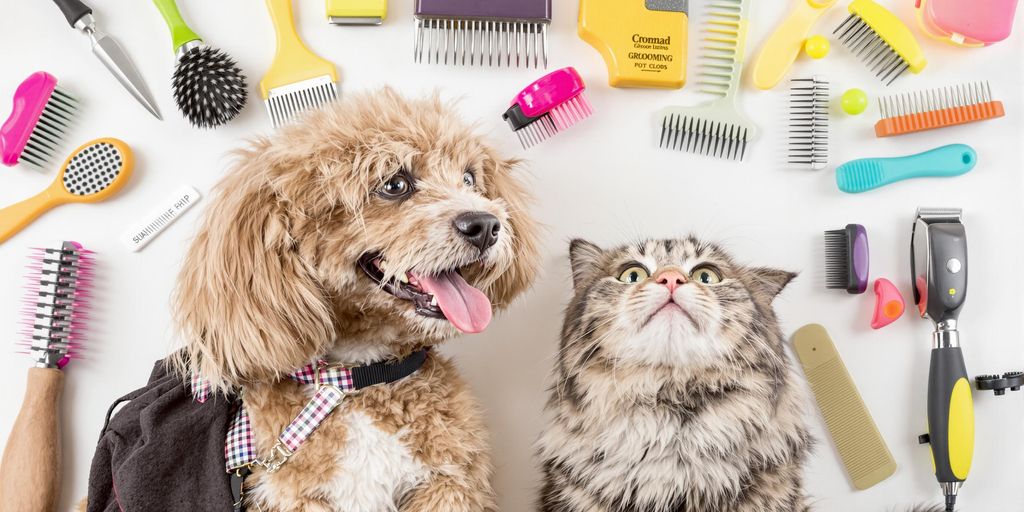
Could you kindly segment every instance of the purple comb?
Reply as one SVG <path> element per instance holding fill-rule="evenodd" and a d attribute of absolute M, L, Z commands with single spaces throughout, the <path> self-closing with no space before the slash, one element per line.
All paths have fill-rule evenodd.
<path fill-rule="evenodd" d="M 61 249 L 34 248 L 30 257 L 32 262 L 29 266 L 28 283 L 26 290 L 21 333 L 24 339 L 18 342 L 19 353 L 30 354 L 40 368 L 63 368 L 71 358 L 79 355 L 82 345 L 82 335 L 87 314 L 89 295 L 88 290 L 91 284 L 93 263 L 91 253 L 76 242 L 63 242 Z"/>
<path fill-rule="evenodd" d="M 548 67 L 547 28 L 551 20 L 551 0 L 417 0 L 415 14 L 416 22 L 414 58 L 416 62 L 439 63 L 457 65 L 476 65 L 501 66 L 504 57 L 505 66 Z"/>
<path fill-rule="evenodd" d="M 869 250 L 866 230 L 861 224 L 848 224 L 844 229 L 825 231 L 826 257 L 826 287 L 830 289 L 844 289 L 851 294 L 857 294 L 864 293 L 868 286 L 869 263 Z"/>

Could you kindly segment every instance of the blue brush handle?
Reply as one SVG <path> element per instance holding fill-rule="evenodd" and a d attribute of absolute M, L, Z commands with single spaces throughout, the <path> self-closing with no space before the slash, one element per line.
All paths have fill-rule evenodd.
<path fill-rule="evenodd" d="M 902 180 L 921 177 L 950 177 L 964 174 L 974 168 L 977 160 L 976 152 L 969 146 L 962 144 L 951 144 L 917 154 L 901 157 L 860 159 L 848 162 L 837 168 L 836 175 L 837 186 L 842 192 L 859 193 Z"/>

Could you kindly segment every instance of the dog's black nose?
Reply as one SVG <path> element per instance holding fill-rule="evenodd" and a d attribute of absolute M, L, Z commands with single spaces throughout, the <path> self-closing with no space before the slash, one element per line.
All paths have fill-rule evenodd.
<path fill-rule="evenodd" d="M 495 244 L 497 240 L 501 227 L 499 219 L 494 215 L 484 212 L 466 212 L 457 216 L 454 221 L 454 226 L 459 233 L 470 243 L 479 248 L 481 253 Z"/>

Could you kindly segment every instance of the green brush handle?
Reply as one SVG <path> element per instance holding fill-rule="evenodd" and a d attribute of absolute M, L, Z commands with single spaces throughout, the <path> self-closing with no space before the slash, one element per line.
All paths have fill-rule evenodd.
<path fill-rule="evenodd" d="M 175 0 L 154 0 L 154 3 L 162 15 L 168 26 L 171 32 L 173 48 L 175 54 L 185 44 L 192 41 L 202 40 L 200 36 L 190 29 L 182 17 Z"/>

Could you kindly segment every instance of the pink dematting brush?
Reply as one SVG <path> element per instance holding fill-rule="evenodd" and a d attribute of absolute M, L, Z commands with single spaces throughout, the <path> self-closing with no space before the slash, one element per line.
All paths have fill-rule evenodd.
<path fill-rule="evenodd" d="M 593 110 L 585 95 L 585 84 L 574 68 L 567 67 L 551 72 L 529 85 L 516 96 L 508 110 L 502 116 L 518 136 L 524 149 L 543 141 L 560 132 L 565 130 L 591 115 Z"/>
<path fill-rule="evenodd" d="M 62 145 L 64 134 L 69 127 L 76 113 L 78 103 L 71 95 L 58 86 L 56 78 L 48 73 L 40 71 L 31 75 L 19 85 L 13 96 L 12 110 L 8 118 L 0 128 L 0 155 L 3 165 L 10 166 L 22 162 L 38 167 L 44 167 Z"/>
<path fill-rule="evenodd" d="M 38 510 L 56 510 L 59 500 L 61 469 L 61 399 L 64 381 L 64 369 L 70 360 L 80 354 L 93 265 L 91 253 L 75 242 L 64 242 L 60 249 L 34 249 L 29 267 L 29 283 L 24 303 L 23 339 L 18 342 L 19 351 L 31 355 L 35 367 L 29 369 L 23 404 L 9 436 L 0 464 L 0 512 Z"/>

